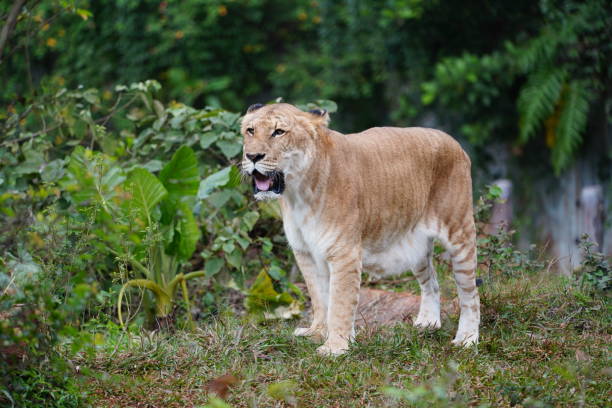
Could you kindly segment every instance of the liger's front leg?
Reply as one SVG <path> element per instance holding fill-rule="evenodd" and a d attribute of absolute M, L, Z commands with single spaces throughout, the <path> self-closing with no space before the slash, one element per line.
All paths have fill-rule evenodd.
<path fill-rule="evenodd" d="M 348 350 L 349 344 L 354 338 L 355 334 L 354 324 L 358 304 L 361 275 L 361 256 L 358 250 L 342 255 L 329 257 L 328 262 L 330 273 L 330 293 L 327 317 L 328 336 L 324 344 L 317 349 L 320 354 L 329 355 L 337 355 L 342 354 Z"/>
<path fill-rule="evenodd" d="M 327 318 L 329 291 L 329 274 L 325 265 L 321 265 L 326 270 L 320 270 L 311 255 L 305 251 L 294 251 L 294 255 L 297 263 L 306 283 L 309 295 L 311 299 L 313 315 L 310 327 L 298 328 L 294 331 L 294 335 L 299 336 L 308 336 L 321 341 L 327 337 Z"/>

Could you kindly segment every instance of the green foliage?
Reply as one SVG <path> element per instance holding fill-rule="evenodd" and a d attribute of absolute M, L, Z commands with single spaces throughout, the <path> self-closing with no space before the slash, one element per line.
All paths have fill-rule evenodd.
<path fill-rule="evenodd" d="M 582 142 L 584 130 L 586 129 L 591 96 L 591 92 L 584 82 L 577 80 L 569 83 L 566 88 L 559 102 L 559 117 L 554 130 L 556 139 L 552 151 L 552 163 L 555 170 L 558 173 L 569 164 L 572 156 L 577 150 Z"/>
<path fill-rule="evenodd" d="M 496 104 L 501 96 L 499 85 L 511 81 L 493 52 L 491 58 L 484 58 L 485 70 L 475 70 L 481 59 L 480 55 L 490 53 L 497 48 L 502 48 L 505 41 L 536 29 L 540 16 L 533 2 L 520 1 L 513 4 L 498 2 L 485 8 L 468 6 L 454 2 L 387 1 L 338 2 L 328 0 L 319 2 L 308 14 L 320 17 L 321 23 L 310 36 L 297 43 L 287 57 L 281 59 L 269 76 L 280 94 L 296 99 L 330 98 L 340 102 L 342 109 L 334 119 L 335 126 L 348 131 L 358 131 L 365 127 L 386 124 L 413 125 L 423 120 L 432 110 L 433 95 L 447 95 L 443 89 L 434 85 L 427 91 L 421 86 L 424 82 L 432 85 L 432 67 L 468 54 L 471 61 L 461 62 L 457 68 L 469 75 L 470 83 L 464 85 L 464 78 L 457 82 L 449 81 L 454 95 L 461 93 L 457 104 L 465 103 L 468 97 L 478 112 L 465 105 L 457 109 L 454 104 L 439 114 L 440 118 L 464 119 L 460 123 L 486 118 L 488 123 L 499 120 L 491 116 L 501 108 Z M 487 106 L 478 105 L 480 95 L 463 92 L 474 87 L 483 93 Z M 482 35 L 494 29 L 497 35 Z M 499 16 L 504 16 L 504 24 L 499 24 Z"/>
<path fill-rule="evenodd" d="M 612 269 L 605 255 L 595 250 L 595 245 L 586 234 L 581 237 L 580 247 L 583 253 L 583 259 L 579 268 L 579 274 L 582 286 L 590 287 L 596 290 L 605 291 L 609 290 L 612 286 Z"/>
<path fill-rule="evenodd" d="M 163 84 L 166 99 L 176 98 L 185 103 L 237 109 L 243 109 L 245 99 L 267 90 L 266 77 L 277 62 L 275 55 L 282 44 L 296 43 L 313 25 L 300 19 L 300 13 L 310 7 L 310 1 L 304 0 L 289 3 L 281 0 L 258 2 L 243 0 L 230 2 L 190 0 L 177 3 L 148 0 L 144 1 L 100 2 L 85 0 L 45 0 L 22 9 L 15 33 L 10 37 L 9 46 L 13 50 L 7 64 L 0 65 L 0 76 L 6 85 L 0 94 L 2 99 L 35 92 L 35 87 L 20 79 L 27 78 L 30 68 L 49 76 L 71 88 L 83 83 L 88 87 L 104 87 L 114 83 L 129 83 L 153 77 Z"/>
<path fill-rule="evenodd" d="M 609 33 L 610 19 L 603 1 L 593 0 L 588 2 L 565 2 L 561 8 L 548 1 L 539 3 L 542 22 L 537 34 L 509 40 L 493 52 L 479 56 L 468 54 L 443 60 L 437 63 L 434 78 L 422 84 L 424 103 L 436 102 L 442 107 L 460 114 L 461 120 L 470 122 L 461 129 L 471 141 L 479 144 L 505 136 L 505 139 L 523 144 L 540 135 L 550 150 L 550 164 L 557 175 L 567 168 L 583 143 L 583 138 L 586 132 L 590 108 L 605 98 L 606 79 L 610 74 L 607 66 L 610 56 Z M 514 132 L 513 107 L 507 105 L 508 98 L 518 90 L 515 109 L 518 116 L 518 132 Z"/>
<path fill-rule="evenodd" d="M 88 184 L 75 186 L 80 196 L 88 197 L 87 204 L 101 223 L 103 230 L 98 237 L 108 245 L 110 252 L 127 261 L 146 278 L 131 280 L 124 284 L 119 294 L 118 303 L 119 318 L 122 324 L 121 305 L 124 292 L 127 287 L 139 287 L 151 290 L 155 296 L 156 317 L 165 318 L 172 310 L 172 300 L 179 285 L 183 288 L 184 300 L 188 302 L 187 290 L 183 283 L 188 279 L 203 275 L 203 273 L 191 273 L 187 275 L 180 273 L 181 263 L 190 259 L 201 235 L 193 211 L 195 197 L 199 184 L 199 173 L 195 153 L 188 146 L 181 146 L 174 154 L 171 160 L 162 168 L 159 179 L 145 168 L 135 168 L 125 177 L 124 170 L 118 167 L 105 168 L 106 172 L 100 173 L 97 178 L 102 181 L 98 185 Z M 76 150 L 76 157 L 85 157 L 85 160 L 75 161 L 68 172 L 78 179 L 88 172 L 88 168 L 101 168 L 91 162 L 103 155 L 81 149 Z M 112 180 L 113 197 L 95 193 L 102 190 L 100 186 L 108 185 L 108 180 Z M 121 185 L 118 180 L 126 180 Z"/>
<path fill-rule="evenodd" d="M 530 75 L 518 98 L 518 109 L 520 117 L 520 133 L 519 140 L 524 143 L 532 136 L 545 119 L 549 117 L 553 112 L 558 101 L 568 74 L 563 68 L 552 68 L 538 71 Z"/>
<path fill-rule="evenodd" d="M 78 330 L 84 316 L 94 311 L 97 300 L 103 299 L 96 282 L 89 282 L 81 272 L 70 276 L 87 258 L 88 245 L 84 243 L 76 244 L 51 233 L 46 239 L 53 239 L 55 246 L 49 245 L 56 254 L 47 255 L 42 251 L 35 256 L 23 250 L 16 255 L 6 254 L 0 258 L 0 354 L 0 404 L 4 406 L 35 406 L 76 407 L 81 405 L 84 396 L 71 376 L 72 368 L 67 361 L 77 353 L 91 351 L 92 343 L 91 336 Z"/>
<path fill-rule="evenodd" d="M 474 216 L 478 232 L 483 233 L 483 228 L 490 218 L 493 205 L 497 202 L 501 202 L 502 190 L 498 185 L 493 184 L 485 186 L 476 203 L 474 211 Z"/>
<path fill-rule="evenodd" d="M 501 190 L 498 186 L 490 185 L 485 187 L 484 191 L 477 201 L 474 213 L 478 235 L 477 243 L 478 247 L 478 264 L 480 265 L 481 275 L 486 278 L 488 284 L 496 280 L 518 277 L 537 273 L 544 268 L 544 264 L 532 254 L 517 249 L 513 242 L 516 231 L 512 230 L 506 225 L 500 226 L 494 234 L 485 234 L 485 227 L 490 219 L 491 211 L 494 203 L 501 202 Z M 532 246 L 532 251 L 536 246 Z"/>
<path fill-rule="evenodd" d="M 198 198 L 203 199 L 208 198 L 215 189 L 222 187 L 236 187 L 240 182 L 240 175 L 239 171 L 236 167 L 232 166 L 231 167 L 227 167 L 209 176 L 201 182 L 198 191 Z"/>
<path fill-rule="evenodd" d="M 152 1 L 103 2 L 45 0 L 22 9 L 0 71 L 6 85 L 1 93 L 10 104 L 8 109 L 0 112 L 0 118 L 10 116 L 10 110 L 20 106 L 17 95 L 46 94 L 45 87 L 83 84 L 87 87 L 106 87 L 104 92 L 87 92 L 89 102 L 102 101 L 112 91 L 108 84 L 154 78 L 164 84 L 163 99 L 176 98 L 188 104 L 244 109 L 245 101 L 281 95 L 291 101 L 329 98 L 340 101 L 344 109 L 334 119 L 336 126 L 352 131 L 381 123 L 412 124 L 431 117 L 432 112 L 456 135 L 462 135 L 478 146 L 493 141 L 512 141 L 542 150 L 537 141 L 544 139 L 554 171 L 559 174 L 592 136 L 586 131 L 589 110 L 604 100 L 611 56 L 609 14 L 604 0 L 497 3 L 484 8 L 449 2 L 425 2 L 418 0 L 382 2 L 376 0 L 351 3 L 325 1 L 206 2 L 191 0 L 177 4 Z M 198 134 L 203 148 L 215 143 L 225 157 L 235 157 L 240 148 L 230 139 L 205 132 Z M 143 135 L 135 147 L 148 147 L 149 135 Z M 168 118 L 159 117 L 158 126 L 173 115 L 157 103 L 157 111 L 169 113 Z M 575 106 L 564 108 L 566 96 L 573 98 Z M 35 86 L 41 74 L 42 93 Z M 447 22 L 471 21 L 469 25 L 454 23 Z M 96 128 L 95 120 L 85 125 Z M 499 24 L 499 16 L 504 16 L 504 24 Z M 170 139 L 178 135 L 169 130 Z"/>
<path fill-rule="evenodd" d="M 290 293 L 286 292 L 279 293 L 274 287 L 273 281 L 265 270 L 262 270 L 257 277 L 247 293 L 245 300 L 245 305 L 248 311 L 255 314 L 260 314 L 267 319 L 281 318 L 286 319 L 294 318 L 300 316 L 302 307 L 301 302 L 297 301 Z M 292 290 L 303 299 L 301 292 L 297 287 L 291 285 Z"/>
<path fill-rule="evenodd" d="M 267 210 L 260 216 L 258 208 L 248 204 L 238 169 L 228 163 L 240 152 L 238 114 L 210 108 L 199 110 L 177 103 L 165 105 L 155 97 L 161 88 L 154 80 L 118 87 L 113 95 L 98 99 L 99 92 L 92 89 L 80 91 L 56 90 L 53 98 L 44 97 L 22 111 L 15 111 L 5 124 L 6 146 L 17 154 L 4 156 L 8 165 L 1 170 L 8 182 L 4 183 L 3 212 L 16 218 L 23 205 L 24 216 L 31 210 L 32 197 L 41 197 L 40 210 L 51 204 L 61 219 L 75 217 L 92 223 L 90 231 L 97 258 L 106 258 L 104 266 L 121 272 L 108 274 L 103 278 L 124 281 L 119 302 L 123 304 L 123 295 L 129 287 L 147 288 L 154 295 L 150 300 L 145 296 L 145 311 L 152 305 L 158 317 L 168 316 L 173 308 L 175 293 L 180 288 L 188 310 L 190 302 L 185 281 L 194 277 L 219 275 L 244 289 L 251 268 L 261 269 L 263 262 L 272 263 L 271 271 L 280 292 L 288 288 L 284 264 L 289 260 L 276 260 L 277 253 L 287 255 L 287 250 L 268 241 L 261 256 L 246 256 L 252 241 L 251 233 L 258 219 L 269 220 L 270 236 L 280 243 L 280 224 L 270 222 L 279 212 Z M 320 100 L 318 104 L 334 111 L 334 102 Z M 41 131 L 36 128 L 42 123 L 46 127 Z M 66 116 L 53 114 L 67 111 Z"/>
<path fill-rule="evenodd" d="M 129 199 L 125 201 L 130 216 L 135 216 L 135 222 L 144 226 L 145 228 L 153 224 L 151 213 L 154 207 L 167 195 L 167 191 L 162 183 L 152 174 L 148 170 L 141 168 L 137 168 L 132 171 L 127 179 L 125 190 L 129 195 Z"/>
<path fill-rule="evenodd" d="M 175 153 L 170 161 L 161 171 L 159 175 L 159 180 L 167 190 L 168 194 L 167 198 L 162 204 L 162 220 L 166 221 L 173 216 L 173 215 L 181 205 L 189 205 L 184 199 L 191 200 L 196 196 L 200 182 L 199 170 L 196 156 L 193 150 L 186 146 L 181 146 Z M 186 260 L 190 257 L 194 250 L 190 253 L 185 255 Z M 192 214 L 188 211 L 184 211 L 184 215 L 187 213 Z M 195 250 L 195 241 L 192 244 Z M 185 209 L 181 208 L 182 213 Z M 196 223 L 193 220 L 191 224 Z"/>

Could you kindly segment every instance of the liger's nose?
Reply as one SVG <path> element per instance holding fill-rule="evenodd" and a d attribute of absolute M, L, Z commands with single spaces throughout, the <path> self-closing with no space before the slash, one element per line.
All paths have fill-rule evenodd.
<path fill-rule="evenodd" d="M 261 160 L 265 157 L 265 153 L 247 153 L 246 156 L 249 159 L 254 163 Z"/>

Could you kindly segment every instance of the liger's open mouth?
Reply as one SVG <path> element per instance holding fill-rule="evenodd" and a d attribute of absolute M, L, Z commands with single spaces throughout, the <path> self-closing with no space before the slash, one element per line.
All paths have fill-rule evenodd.
<path fill-rule="evenodd" d="M 261 192 L 270 192 L 281 195 L 283 191 L 285 186 L 284 180 L 284 176 L 282 172 L 276 171 L 269 172 L 264 174 L 256 170 L 254 170 L 252 174 L 253 180 L 253 190 L 254 194 Z"/>

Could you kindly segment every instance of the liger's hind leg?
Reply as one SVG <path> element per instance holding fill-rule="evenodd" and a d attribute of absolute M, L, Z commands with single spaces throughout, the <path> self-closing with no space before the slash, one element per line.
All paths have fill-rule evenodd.
<path fill-rule="evenodd" d="M 467 346 L 478 343 L 479 334 L 480 312 L 480 304 L 475 275 L 477 262 L 476 245 L 476 236 L 474 228 L 470 225 L 465 232 L 456 234 L 454 241 L 449 244 L 449 251 L 451 255 L 454 275 L 457 287 L 460 309 L 460 316 L 458 328 L 453 344 L 458 345 Z"/>
<path fill-rule="evenodd" d="M 418 315 L 414 323 L 416 327 L 437 329 L 441 326 L 440 313 L 440 293 L 435 270 L 432 263 L 433 251 L 433 241 L 429 238 L 427 253 L 425 257 L 419 265 L 414 269 L 414 274 L 420 286 L 421 292 L 421 301 Z"/>

